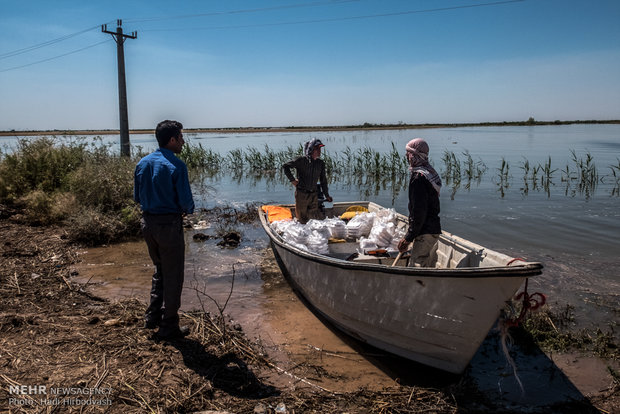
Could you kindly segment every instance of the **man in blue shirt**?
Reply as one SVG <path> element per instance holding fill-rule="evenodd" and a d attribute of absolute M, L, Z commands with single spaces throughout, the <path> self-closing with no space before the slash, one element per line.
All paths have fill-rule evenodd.
<path fill-rule="evenodd" d="M 155 133 L 159 146 L 157 150 L 141 159 L 136 167 L 134 177 L 134 199 L 141 205 L 142 211 L 141 227 L 155 270 L 152 280 L 151 299 L 145 317 L 145 328 L 152 329 L 159 327 L 157 334 L 161 339 L 172 339 L 184 336 L 190 331 L 187 327 L 180 327 L 178 312 L 181 301 L 181 295 L 184 279 L 184 265 L 185 243 L 183 232 L 183 215 L 193 213 L 194 205 L 186 165 L 174 155 L 180 153 L 184 142 L 181 122 L 166 120 L 158 124 Z"/>

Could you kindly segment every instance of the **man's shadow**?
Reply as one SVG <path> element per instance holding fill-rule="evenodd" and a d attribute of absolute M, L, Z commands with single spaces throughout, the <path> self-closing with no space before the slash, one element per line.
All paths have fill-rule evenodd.
<path fill-rule="evenodd" d="M 248 399 L 261 399 L 266 397 L 279 395 L 280 391 L 275 387 L 262 383 L 251 370 L 246 363 L 232 351 L 219 356 L 212 354 L 201 342 L 187 337 L 170 341 L 169 344 L 176 348 L 182 355 L 185 365 L 199 375 L 210 382 L 216 388 L 236 397 Z"/>

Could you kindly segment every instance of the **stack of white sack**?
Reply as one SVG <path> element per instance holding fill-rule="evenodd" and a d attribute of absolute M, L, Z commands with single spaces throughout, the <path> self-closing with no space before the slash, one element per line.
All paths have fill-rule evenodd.
<path fill-rule="evenodd" d="M 398 243 L 405 233 L 404 229 L 397 229 L 397 216 L 394 209 L 383 209 L 376 212 L 376 215 L 373 226 L 365 243 L 368 247 L 366 249 L 384 248 L 389 251 L 398 251 Z M 360 243 L 360 248 L 363 249 L 365 248 Z"/>
<path fill-rule="evenodd" d="M 394 234 L 393 238 L 390 244 L 387 248 L 388 251 L 398 251 L 398 245 L 401 239 L 405 236 L 406 232 L 406 228 L 396 228 Z"/>
<path fill-rule="evenodd" d="M 308 236 L 309 236 L 310 232 L 307 228 L 296 220 L 281 220 L 279 221 L 274 221 L 271 225 L 272 229 L 276 231 L 281 237 L 283 241 L 305 251 L 309 250 L 306 245 Z"/>
<path fill-rule="evenodd" d="M 305 227 L 309 230 L 310 234 L 308 236 L 306 244 L 309 251 L 316 253 L 325 255 L 329 253 L 328 246 L 328 239 L 331 237 L 331 233 L 330 229 L 325 221 L 311 219 L 306 223 Z"/>
<path fill-rule="evenodd" d="M 325 255 L 329 254 L 328 243 L 329 238 L 350 238 L 359 240 L 359 252 L 383 248 L 389 251 L 398 251 L 398 243 L 405 233 L 405 229 L 397 229 L 396 212 L 392 209 L 384 209 L 379 211 L 370 213 L 362 213 L 355 216 L 345 225 L 344 221 L 338 218 L 330 218 L 323 220 L 311 220 L 305 225 L 299 223 L 296 219 L 271 222 L 271 227 L 281 236 L 283 241 L 302 250 Z"/>
<path fill-rule="evenodd" d="M 326 237 L 324 233 L 315 230 L 311 232 L 307 239 L 307 249 L 312 252 L 319 254 L 326 255 L 329 253 L 328 244 L 328 237 Z"/>
<path fill-rule="evenodd" d="M 346 238 L 346 223 L 342 219 L 338 218 L 327 218 L 322 222 L 329 228 L 330 232 L 332 238 L 341 239 Z"/>
<path fill-rule="evenodd" d="M 328 239 L 332 235 L 327 223 L 317 220 L 310 220 L 307 224 L 303 225 L 296 220 L 289 220 L 287 221 L 278 221 L 271 223 L 271 227 L 282 237 L 283 241 L 302 250 L 326 255 L 328 252 Z"/>
<path fill-rule="evenodd" d="M 359 246 L 358 251 L 359 253 L 364 254 L 365 252 L 378 249 L 378 247 L 376 243 L 373 239 L 369 238 L 361 237 L 359 240 Z"/>
<path fill-rule="evenodd" d="M 384 248 L 390 245 L 394 236 L 396 228 L 395 223 L 385 223 L 379 222 L 375 219 L 375 223 L 369 235 L 369 239 L 374 241 L 378 247 Z"/>
<path fill-rule="evenodd" d="M 321 234 L 327 238 L 331 237 L 331 231 L 326 220 L 321 220 L 311 219 L 306 223 L 305 227 L 311 232 L 315 232 Z"/>
<path fill-rule="evenodd" d="M 391 208 L 384 208 L 377 211 L 376 212 L 376 218 L 379 222 L 384 223 L 392 223 L 396 224 L 397 222 L 397 214 L 395 210 Z"/>
<path fill-rule="evenodd" d="M 349 221 L 346 225 L 346 237 L 348 238 L 357 239 L 368 236 L 373 225 L 376 215 L 374 212 L 370 213 L 365 212 L 356 215 L 352 218 Z"/>

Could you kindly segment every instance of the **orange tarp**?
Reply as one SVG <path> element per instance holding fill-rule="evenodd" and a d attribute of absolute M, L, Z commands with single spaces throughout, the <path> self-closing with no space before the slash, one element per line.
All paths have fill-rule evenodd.
<path fill-rule="evenodd" d="M 267 213 L 269 224 L 275 221 L 286 220 L 292 220 L 292 214 L 290 209 L 286 207 L 270 205 L 266 205 L 262 207 L 263 211 Z"/>

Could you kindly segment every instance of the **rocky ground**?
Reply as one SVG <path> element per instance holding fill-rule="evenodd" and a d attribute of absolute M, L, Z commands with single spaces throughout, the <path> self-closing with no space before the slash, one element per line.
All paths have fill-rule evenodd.
<path fill-rule="evenodd" d="M 183 314 L 182 323 L 192 327 L 189 337 L 169 342 L 158 341 L 151 331 L 142 329 L 145 304 L 135 300 L 111 303 L 86 292 L 80 285 L 72 281 L 71 266 L 77 260 L 76 247 L 68 243 L 62 228 L 25 226 L 6 218 L 0 219 L 0 358 L 0 407 L 3 412 L 107 412 L 111 413 L 150 412 L 191 412 L 272 413 L 284 407 L 291 413 L 366 413 L 427 413 L 513 412 L 489 401 L 467 382 L 458 380 L 435 387 L 421 386 L 401 386 L 382 392 L 362 389 L 348 393 L 336 393 L 305 385 L 303 378 L 296 378 L 300 386 L 293 388 L 278 388 L 266 382 L 267 374 L 276 369 L 259 343 L 250 342 L 242 332 L 214 316 L 200 312 Z M 618 412 L 618 386 L 593 400 L 575 401 L 549 408 L 543 412 Z"/>

